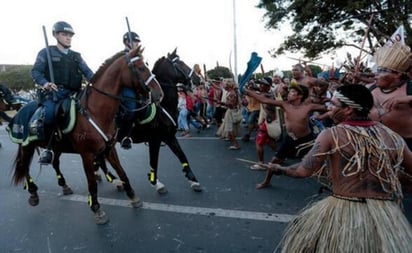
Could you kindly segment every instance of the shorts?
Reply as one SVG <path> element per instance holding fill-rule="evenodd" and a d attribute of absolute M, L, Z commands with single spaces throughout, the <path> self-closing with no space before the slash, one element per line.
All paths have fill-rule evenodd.
<path fill-rule="evenodd" d="M 266 144 L 268 144 L 273 141 L 275 140 L 271 138 L 270 137 L 267 130 L 266 122 L 264 120 L 259 126 L 259 128 L 256 135 L 255 139 L 255 143 L 258 145 L 262 146 Z"/>

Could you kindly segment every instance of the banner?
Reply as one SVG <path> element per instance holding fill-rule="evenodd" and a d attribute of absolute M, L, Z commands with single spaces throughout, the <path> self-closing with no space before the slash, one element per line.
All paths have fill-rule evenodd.
<path fill-rule="evenodd" d="M 243 93 L 243 89 L 246 83 L 248 82 L 251 77 L 253 73 L 257 68 L 260 65 L 262 58 L 258 56 L 258 55 L 256 52 L 252 52 L 251 57 L 248 63 L 247 64 L 247 68 L 244 74 L 240 78 L 238 87 L 240 92 Z"/>
<path fill-rule="evenodd" d="M 401 45 L 405 45 L 405 39 L 404 30 L 404 26 L 402 25 L 397 28 L 397 29 L 392 35 L 388 41 L 386 42 L 385 46 L 389 46 L 393 45 L 393 43 L 397 42 L 403 44 Z"/>

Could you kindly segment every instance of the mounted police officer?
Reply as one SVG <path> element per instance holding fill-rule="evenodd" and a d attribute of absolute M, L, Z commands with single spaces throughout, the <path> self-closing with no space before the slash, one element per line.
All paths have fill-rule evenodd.
<path fill-rule="evenodd" d="M 118 122 L 119 132 L 118 134 L 123 138 L 121 142 L 121 147 L 125 149 L 130 149 L 133 141 L 130 136 L 133 125 L 133 122 L 135 115 L 134 111 L 137 107 L 136 98 L 136 92 L 131 88 L 125 87 L 122 89 L 121 96 L 126 99 L 122 100 L 122 105 L 123 109 L 118 117 Z M 138 34 L 134 32 L 126 32 L 123 36 L 124 52 L 127 53 L 131 50 L 138 47 L 141 41 Z"/>
<path fill-rule="evenodd" d="M 44 109 L 44 125 L 54 127 L 56 106 L 57 102 L 69 97 L 74 93 L 80 91 L 83 77 L 88 81 L 93 77 L 94 73 L 88 66 L 79 53 L 70 49 L 73 35 L 75 34 L 71 25 L 63 21 L 59 21 L 54 24 L 52 31 L 57 43 L 57 45 L 42 49 L 38 54 L 31 73 L 33 79 L 36 84 L 41 86 L 45 92 L 45 96 L 39 101 Z M 47 147 L 40 156 L 39 162 L 42 164 L 50 164 L 53 159 L 53 154 L 50 147 Z M 47 54 L 50 53 L 52 68 L 49 67 Z M 54 82 L 52 82 L 51 76 L 54 76 Z M 50 70 L 54 73 L 51 75 Z"/>

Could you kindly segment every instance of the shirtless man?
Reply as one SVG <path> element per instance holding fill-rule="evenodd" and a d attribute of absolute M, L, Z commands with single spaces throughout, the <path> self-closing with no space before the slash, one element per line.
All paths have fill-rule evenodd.
<path fill-rule="evenodd" d="M 326 107 L 323 105 L 304 102 L 308 97 L 308 88 L 304 85 L 290 85 L 288 94 L 287 101 L 270 99 L 250 90 L 245 91 L 247 95 L 257 98 L 261 102 L 263 103 L 277 106 L 283 109 L 284 114 L 285 126 L 287 134 L 283 138 L 276 156 L 272 159 L 271 163 L 282 163 L 287 157 L 303 157 L 310 149 L 315 137 L 310 126 L 310 115 L 315 111 L 326 111 Z M 270 185 L 270 181 L 273 175 L 273 170 L 268 169 L 264 181 L 256 186 L 257 189 L 268 187 Z"/>
<path fill-rule="evenodd" d="M 403 137 L 409 149 L 412 149 L 412 95 L 407 95 L 408 86 L 412 86 L 412 82 L 408 74 L 411 69 L 411 64 L 410 60 L 412 56 L 409 47 L 396 43 L 390 47 L 382 47 L 377 51 L 375 56 L 377 60 L 378 70 L 376 76 L 376 87 L 371 91 L 374 98 L 374 106 L 371 111 L 369 116 L 373 120 L 379 121 Z M 412 193 L 412 184 L 402 175 L 401 180 L 406 192 Z M 391 55 L 398 55 L 394 61 Z"/>
<path fill-rule="evenodd" d="M 337 89 L 332 98 L 328 113 L 337 125 L 321 132 L 317 138 L 313 147 L 300 163 L 285 167 L 276 164 L 269 165 L 276 174 L 299 178 L 314 176 L 325 173 L 331 184 L 332 195 L 308 207 L 292 221 L 288 227 L 282 240 L 283 247 L 282 252 L 342 252 L 358 252 L 361 248 L 365 252 L 412 252 L 412 228 L 399 205 L 402 200 L 402 194 L 399 183 L 398 172 L 402 170 L 412 175 L 412 154 L 400 136 L 382 124 L 368 119 L 368 113 L 373 105 L 373 99 L 368 89 L 362 85 L 345 85 Z"/>
<path fill-rule="evenodd" d="M 305 74 L 305 68 L 301 64 L 297 64 L 292 67 L 292 78 L 291 82 L 292 84 L 295 80 L 297 84 L 298 84 L 306 86 L 309 90 L 309 97 L 311 97 L 314 92 L 315 87 L 324 87 L 322 86 L 328 87 L 328 83 L 324 81 L 322 81 L 309 75 Z"/>

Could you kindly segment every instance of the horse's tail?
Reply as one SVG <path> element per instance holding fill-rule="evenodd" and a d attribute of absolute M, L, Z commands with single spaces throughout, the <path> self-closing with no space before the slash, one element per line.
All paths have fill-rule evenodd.
<path fill-rule="evenodd" d="M 23 181 L 28 174 L 29 172 L 29 168 L 33 157 L 34 151 L 34 145 L 23 146 L 19 143 L 17 154 L 13 163 L 14 167 L 13 181 L 15 185 L 17 185 Z"/>

